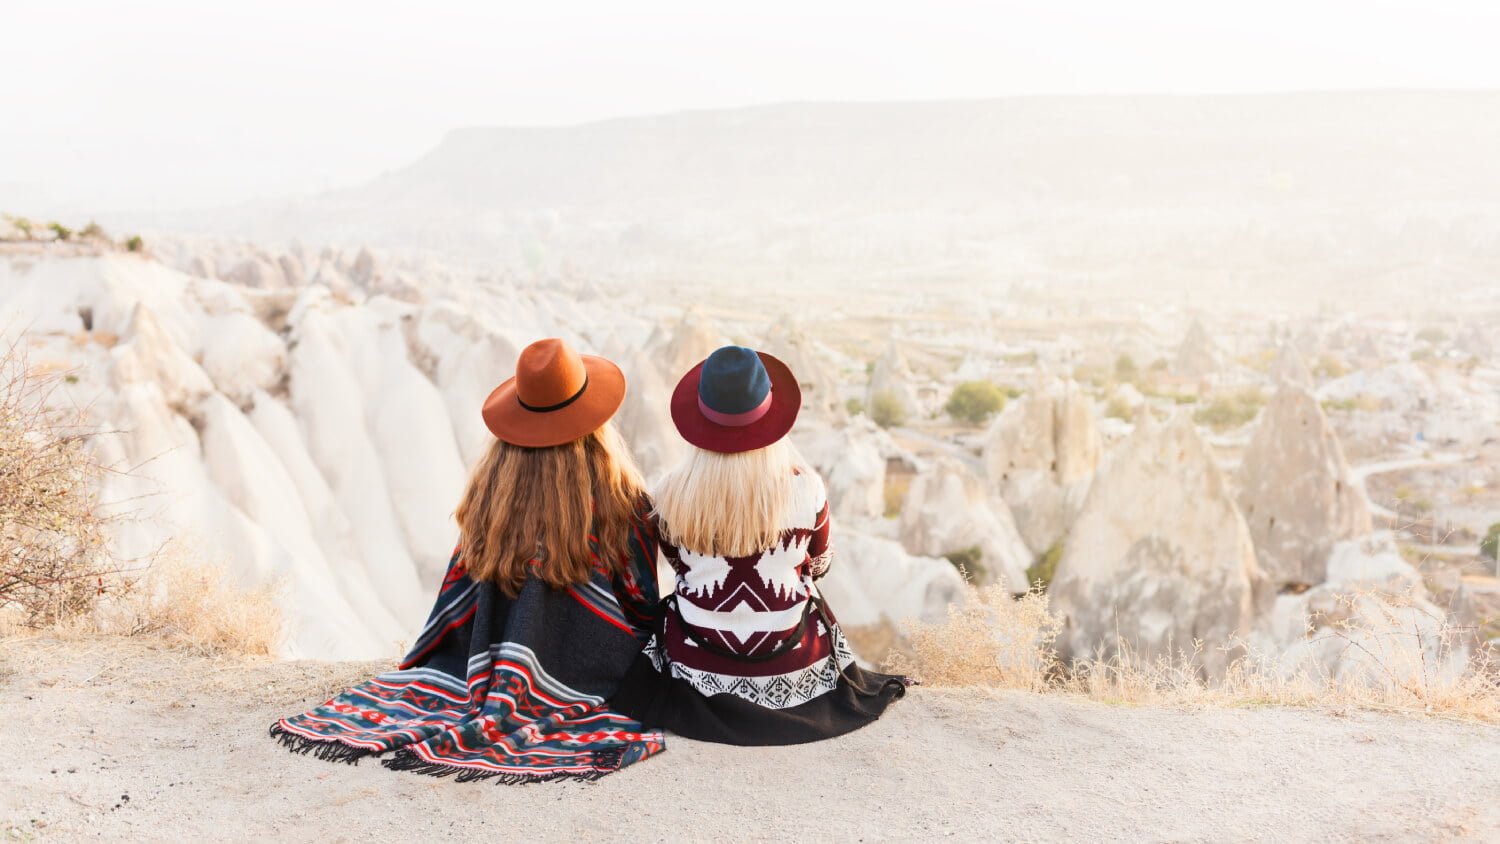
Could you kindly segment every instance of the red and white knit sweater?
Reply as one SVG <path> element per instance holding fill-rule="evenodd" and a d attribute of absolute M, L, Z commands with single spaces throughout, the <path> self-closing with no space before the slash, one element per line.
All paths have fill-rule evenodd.
<path fill-rule="evenodd" d="M 684 632 L 685 625 L 699 638 L 735 654 L 755 656 L 773 652 L 796 632 L 816 588 L 813 582 L 827 571 L 830 563 L 829 510 L 823 482 L 814 472 L 801 472 L 796 478 L 791 520 L 774 546 L 746 556 L 730 557 L 700 554 L 661 539 L 662 552 L 676 573 L 676 612 L 669 612 L 664 625 L 665 643 L 655 636 L 644 651 L 658 670 L 687 681 L 704 695 L 730 693 L 767 708 L 783 709 L 803 703 L 834 688 L 843 669 L 853 661 L 853 655 L 836 623 L 831 631 L 814 609 L 801 627 L 800 642 L 768 661 L 748 662 L 717 654 L 701 646 Z"/>

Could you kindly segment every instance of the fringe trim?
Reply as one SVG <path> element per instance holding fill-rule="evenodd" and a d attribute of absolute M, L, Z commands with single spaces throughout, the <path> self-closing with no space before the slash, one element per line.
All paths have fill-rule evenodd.
<path fill-rule="evenodd" d="M 592 771 L 584 772 L 512 773 L 471 768 L 455 765 L 428 762 L 409 749 L 400 749 L 388 758 L 381 759 L 381 764 L 391 770 L 411 772 L 436 777 L 454 777 L 456 782 L 462 783 L 485 780 L 494 780 L 501 785 L 515 785 L 566 780 L 575 780 L 593 782 L 620 768 L 624 751 L 620 749 L 597 751 L 593 754 Z"/>
<path fill-rule="evenodd" d="M 355 765 L 366 756 L 376 755 L 377 751 L 349 746 L 332 738 L 317 740 L 304 737 L 286 730 L 278 723 L 272 725 L 269 731 L 270 736 L 278 740 L 281 745 L 293 753 L 301 755 L 311 755 L 321 760 Z"/>

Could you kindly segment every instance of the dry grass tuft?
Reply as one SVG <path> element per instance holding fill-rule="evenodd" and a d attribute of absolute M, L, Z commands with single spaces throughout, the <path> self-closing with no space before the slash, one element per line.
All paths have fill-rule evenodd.
<path fill-rule="evenodd" d="M 283 634 L 283 622 L 276 600 L 278 585 L 272 584 L 245 591 L 235 588 L 225 566 L 189 560 L 187 552 L 170 547 L 156 558 L 148 570 L 130 584 L 130 588 L 115 599 L 103 602 L 93 620 L 96 631 L 131 636 L 152 635 L 202 655 L 268 656 L 275 652 Z"/>
<path fill-rule="evenodd" d="M 947 620 L 938 624 L 907 622 L 901 626 L 912 647 L 885 660 L 885 670 L 908 674 L 935 686 L 981 686 L 1073 695 L 1115 704 L 1189 707 L 1290 706 L 1339 710 L 1360 709 L 1500 724 L 1500 667 L 1491 648 L 1480 646 L 1470 657 L 1460 643 L 1472 640 L 1472 631 L 1452 626 L 1445 619 L 1411 612 L 1389 596 L 1349 595 L 1346 602 L 1362 610 L 1310 631 L 1307 656 L 1330 649 L 1342 655 L 1339 674 L 1329 674 L 1315 658 L 1288 665 L 1280 658 L 1250 650 L 1230 663 L 1224 677 L 1207 680 L 1201 672 L 1201 645 L 1169 658 L 1143 659 L 1122 643 L 1110 659 L 1061 662 L 1052 647 L 1060 621 L 1048 611 L 1046 594 L 1034 591 L 1016 600 L 998 588 L 970 589 L 966 606 L 950 606 Z M 1372 620 L 1370 602 L 1380 605 Z"/>
<path fill-rule="evenodd" d="M 903 625 L 909 653 L 893 653 L 886 663 L 888 670 L 914 676 L 931 685 L 977 685 L 1037 691 L 1047 688 L 1047 674 L 1056 661 L 1050 647 L 1059 629 L 1058 620 L 1048 612 L 1046 594 L 1034 590 L 1016 600 L 998 585 L 977 588 L 970 585 L 967 602 L 948 606 L 948 617 L 941 625 L 910 622 Z"/>

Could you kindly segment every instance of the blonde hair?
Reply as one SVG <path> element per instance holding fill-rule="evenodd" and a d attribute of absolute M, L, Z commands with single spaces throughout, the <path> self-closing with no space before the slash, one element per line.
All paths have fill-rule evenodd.
<path fill-rule="evenodd" d="M 727 556 L 746 556 L 773 546 L 792 523 L 796 474 L 812 471 L 795 447 L 785 438 L 764 448 L 738 453 L 719 453 L 694 447 L 688 457 L 660 481 L 655 492 L 655 512 L 663 539 L 697 553 Z"/>
<path fill-rule="evenodd" d="M 456 513 L 462 537 L 464 562 L 472 579 L 496 583 L 507 595 L 515 598 L 528 576 L 534 574 L 554 588 L 583 584 L 594 570 L 590 536 L 597 537 L 597 555 L 611 570 L 622 570 L 629 553 L 628 539 L 643 493 L 643 481 L 630 454 L 611 422 L 588 435 L 556 447 L 527 448 L 495 440 L 476 466 Z"/>

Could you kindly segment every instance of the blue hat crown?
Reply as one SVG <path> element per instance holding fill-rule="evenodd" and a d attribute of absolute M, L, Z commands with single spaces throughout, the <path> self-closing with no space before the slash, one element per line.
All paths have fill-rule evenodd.
<path fill-rule="evenodd" d="M 730 415 L 750 412 L 762 405 L 771 390 L 771 381 L 763 362 L 754 350 L 739 346 L 725 346 L 713 352 L 704 362 L 698 387 L 699 398 L 705 406 L 716 412 Z"/>

